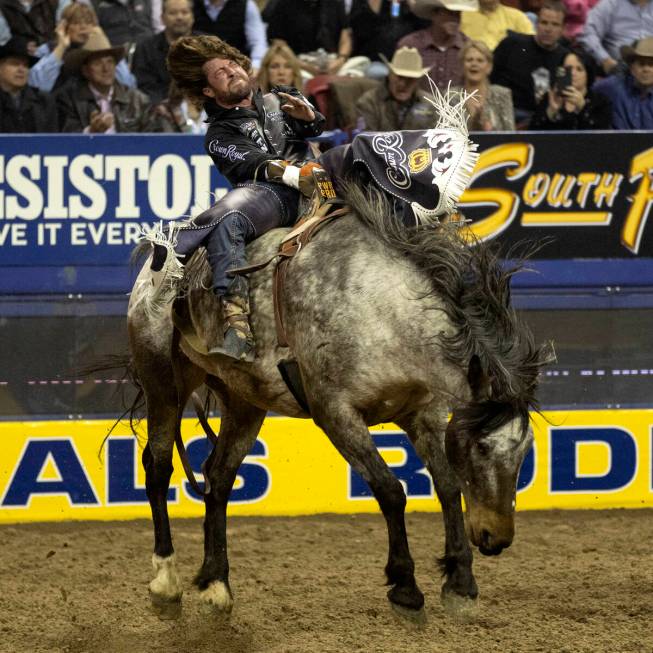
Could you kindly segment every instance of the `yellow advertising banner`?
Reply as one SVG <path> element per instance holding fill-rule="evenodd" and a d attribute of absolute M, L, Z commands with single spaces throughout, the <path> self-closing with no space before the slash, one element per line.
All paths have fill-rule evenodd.
<path fill-rule="evenodd" d="M 0 428 L 3 451 L 0 461 L 0 523 L 37 521 L 146 518 L 150 516 L 140 458 L 145 438 L 144 422 L 140 441 L 133 437 L 126 425 L 120 425 L 103 444 L 112 421 L 73 421 L 2 422 Z M 543 416 L 533 415 L 535 442 L 522 467 L 518 485 L 517 509 L 653 507 L 653 460 L 652 456 L 653 410 L 603 410 L 595 411 L 546 412 Z M 260 436 L 241 467 L 230 501 L 230 513 L 240 515 L 297 515 L 327 512 L 346 513 L 378 511 L 377 505 L 364 481 L 349 467 L 322 432 L 310 421 L 272 416 L 265 421 Z M 430 478 L 404 433 L 391 424 L 371 429 L 377 447 L 403 485 L 408 497 L 408 511 L 433 511 L 439 509 Z M 178 517 L 203 516 L 203 502 L 192 490 L 175 455 L 169 498 L 170 515 Z M 192 468 L 198 472 L 209 448 L 197 420 L 185 419 L 182 430 Z"/>

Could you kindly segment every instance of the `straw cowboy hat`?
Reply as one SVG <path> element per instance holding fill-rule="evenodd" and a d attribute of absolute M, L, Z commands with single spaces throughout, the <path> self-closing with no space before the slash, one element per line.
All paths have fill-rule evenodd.
<path fill-rule="evenodd" d="M 124 55 L 124 49 L 121 45 L 113 48 L 103 32 L 93 31 L 89 36 L 87 41 L 81 47 L 77 48 L 69 49 L 64 58 L 64 62 L 67 69 L 72 72 L 77 72 L 90 57 L 103 56 L 112 56 L 118 62 Z"/>
<path fill-rule="evenodd" d="M 382 60 L 394 74 L 402 77 L 413 78 L 417 79 L 422 77 L 429 71 L 429 67 L 423 67 L 423 61 L 421 56 L 416 48 L 406 47 L 401 47 L 393 53 L 392 61 L 389 61 L 381 52 L 379 55 Z"/>
<path fill-rule="evenodd" d="M 653 58 L 653 37 L 647 37 L 636 41 L 632 46 L 622 46 L 621 51 L 623 60 L 627 63 L 631 63 L 636 57 L 642 57 Z"/>
<path fill-rule="evenodd" d="M 478 0 L 414 0 L 411 7 L 411 11 L 417 16 L 424 19 L 432 19 L 433 10 L 439 8 L 445 8 L 451 11 L 478 11 L 479 7 Z"/>

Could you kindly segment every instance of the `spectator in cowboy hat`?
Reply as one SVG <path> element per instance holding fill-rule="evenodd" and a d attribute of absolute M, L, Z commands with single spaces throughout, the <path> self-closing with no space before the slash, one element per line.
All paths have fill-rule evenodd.
<path fill-rule="evenodd" d="M 641 130 L 653 130 L 653 36 L 636 41 L 632 46 L 624 46 L 621 50 L 621 55 L 628 68 L 624 75 L 611 76 L 596 83 L 593 88 L 595 92 L 606 96 L 612 101 L 612 125 L 614 129 Z"/>
<path fill-rule="evenodd" d="M 399 41 L 398 48 L 405 47 L 416 48 L 422 58 L 424 65 L 429 68 L 429 76 L 440 89 L 446 89 L 448 84 L 461 85 L 463 81 L 463 72 L 461 56 L 462 47 L 468 39 L 460 30 L 461 12 L 479 10 L 478 0 L 415 0 L 412 10 L 418 17 L 431 20 L 431 25 L 427 28 L 408 34 Z M 428 80 L 424 76 L 421 85 L 425 90 L 429 88 Z"/>
<path fill-rule="evenodd" d="M 386 81 L 364 93 L 356 104 L 357 112 L 363 120 L 365 129 L 371 131 L 389 131 L 432 128 L 437 120 L 437 113 L 432 104 L 426 100 L 424 92 L 418 89 L 420 79 L 428 72 L 428 68 L 424 67 L 419 52 L 414 48 L 402 47 L 395 52 L 391 61 L 381 54 L 381 58 L 390 70 Z"/>
<path fill-rule="evenodd" d="M 69 88 L 65 87 L 57 97 L 61 130 L 66 132 L 104 133 L 161 131 L 160 119 L 151 109 L 148 97 L 138 90 L 125 87 L 115 80 L 116 65 L 124 55 L 123 47 L 113 47 L 103 34 L 95 32 L 90 35 L 86 43 L 80 48 L 68 52 L 63 63 L 73 73 L 81 73 L 81 79 L 79 83 Z"/>
<path fill-rule="evenodd" d="M 33 66 L 30 71 L 29 84 L 44 92 L 57 91 L 66 83 L 71 81 L 69 73 L 63 66 L 63 59 L 70 48 L 75 49 L 81 47 L 89 37 L 92 32 L 103 32 L 97 21 L 96 13 L 91 6 L 77 2 L 73 2 L 65 7 L 51 41 L 39 47 L 36 52 L 36 56 L 40 57 L 38 63 Z M 136 87 L 136 79 L 129 69 L 127 61 L 123 58 L 116 67 L 116 77 L 119 82 L 130 87 Z"/>
<path fill-rule="evenodd" d="M 0 47 L 0 133 L 21 133 L 58 132 L 56 108 L 53 99 L 28 85 L 29 67 L 35 64 L 37 59 L 29 54 L 26 38 L 12 37 L 6 44 Z"/>

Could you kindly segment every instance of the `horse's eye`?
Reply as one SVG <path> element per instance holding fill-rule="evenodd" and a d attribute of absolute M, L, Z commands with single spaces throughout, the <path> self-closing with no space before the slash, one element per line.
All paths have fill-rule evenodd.
<path fill-rule="evenodd" d="M 485 457 L 489 455 L 490 452 L 490 448 L 486 441 L 478 441 L 477 444 L 477 449 L 480 455 Z"/>

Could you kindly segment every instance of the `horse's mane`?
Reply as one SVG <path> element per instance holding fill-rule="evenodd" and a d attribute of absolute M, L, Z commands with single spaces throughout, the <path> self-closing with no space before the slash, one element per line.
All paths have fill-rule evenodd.
<path fill-rule="evenodd" d="M 455 327 L 453 335 L 438 335 L 444 354 L 450 362 L 467 370 L 473 356 L 477 356 L 482 370 L 491 386 L 492 420 L 494 426 L 518 414 L 527 420 L 528 408 L 538 409 L 535 394 L 539 369 L 545 363 L 541 348 L 536 346 L 530 329 L 517 315 L 510 301 L 510 279 L 522 266 L 507 268 L 502 265 L 497 248 L 481 242 L 471 243 L 464 239 L 462 228 L 452 224 L 405 227 L 395 218 L 393 208 L 384 194 L 369 186 L 365 191 L 351 182 L 346 186 L 345 199 L 362 223 L 399 256 L 407 259 L 427 277 L 431 289 L 428 294 L 440 298 L 445 312 Z M 467 417 L 477 425 L 488 418 L 488 410 L 479 410 Z M 506 411 L 495 409 L 503 405 Z"/>

